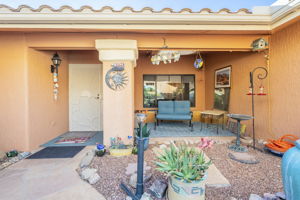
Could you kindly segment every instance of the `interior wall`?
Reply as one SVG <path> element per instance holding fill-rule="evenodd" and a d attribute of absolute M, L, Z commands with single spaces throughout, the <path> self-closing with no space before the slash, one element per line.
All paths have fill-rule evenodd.
<path fill-rule="evenodd" d="M 195 95 L 196 101 L 196 106 L 191 110 L 203 110 L 205 105 L 205 88 L 204 83 L 205 81 L 204 76 L 204 72 L 200 70 L 196 70 L 193 66 L 195 59 L 195 55 L 182 56 L 178 62 L 167 64 L 153 65 L 151 62 L 150 57 L 142 54 L 137 61 L 137 65 L 134 71 L 135 86 L 134 90 L 135 102 L 135 110 L 140 110 L 144 109 L 147 110 L 148 108 L 143 108 L 143 75 L 150 74 L 195 74 L 195 85 L 196 91 Z"/>
<path fill-rule="evenodd" d="M 0 88 L 1 92 L 0 105 L 0 150 L 5 151 L 15 149 L 22 150 L 26 150 L 28 143 L 26 123 L 26 113 L 27 109 L 26 100 L 26 52 L 25 39 L 23 33 L 0 33 L 0 53 L 1 57 L 0 62 Z"/>
<path fill-rule="evenodd" d="M 53 75 L 50 71 L 50 66 L 52 63 L 51 59 L 54 53 L 53 51 L 40 51 L 32 49 L 28 49 L 28 99 L 29 107 L 28 112 L 29 148 L 34 149 L 40 145 L 57 136 L 68 131 L 69 122 L 68 111 L 68 59 L 67 52 L 58 52 L 58 53 L 62 60 L 62 62 L 58 70 L 58 79 L 59 89 L 58 100 L 55 101 L 53 97 Z"/>
<path fill-rule="evenodd" d="M 251 52 L 225 52 L 221 53 L 210 53 L 205 56 L 204 60 L 206 64 L 205 72 L 206 82 L 205 89 L 206 87 L 206 109 L 213 109 L 214 97 L 214 90 L 215 70 L 231 65 L 232 66 L 231 81 L 230 98 L 229 109 L 229 113 L 244 114 L 251 115 L 251 96 L 245 95 L 248 93 L 250 84 L 249 79 L 249 74 L 255 67 L 260 66 L 266 66 L 266 61 L 263 53 Z M 262 138 L 269 138 L 270 134 L 268 129 L 269 119 L 269 103 L 268 96 L 255 96 L 255 126 L 256 136 Z M 247 133 L 252 134 L 252 127 L 251 120 L 244 122 L 247 126 Z M 261 82 L 256 79 L 255 84 L 256 89 L 255 91 L 257 94 Z M 268 80 L 264 80 L 263 83 L 265 89 L 269 94 L 268 87 Z"/>
<path fill-rule="evenodd" d="M 300 96 L 300 92 L 299 88 L 300 82 L 300 58 L 299 54 L 300 50 L 300 19 L 298 21 L 273 34 L 270 41 L 270 82 L 271 106 L 272 110 L 271 115 L 271 129 L 274 135 L 278 137 L 287 134 L 297 134 L 300 138 L 300 125 L 299 121 L 300 111 L 300 106 L 299 102 Z"/>

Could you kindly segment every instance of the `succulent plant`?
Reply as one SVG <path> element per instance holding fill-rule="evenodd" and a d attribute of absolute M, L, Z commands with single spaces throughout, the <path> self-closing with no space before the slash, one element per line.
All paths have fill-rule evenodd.
<path fill-rule="evenodd" d="M 147 128 L 147 124 L 145 124 L 142 129 L 142 134 L 143 138 L 151 136 L 150 135 L 151 131 L 152 130 Z M 140 126 L 142 125 L 139 125 L 139 127 L 135 129 L 136 136 L 139 137 L 140 135 Z"/>
<path fill-rule="evenodd" d="M 206 161 L 204 157 L 204 153 L 200 149 L 196 149 L 193 147 L 189 147 L 186 145 L 182 145 L 178 147 L 172 144 L 171 143 L 170 148 L 164 148 L 164 152 L 157 156 L 159 162 L 156 162 L 157 168 L 160 171 L 179 179 L 189 183 L 200 180 L 203 178 L 207 170 L 211 164 L 211 161 Z"/>

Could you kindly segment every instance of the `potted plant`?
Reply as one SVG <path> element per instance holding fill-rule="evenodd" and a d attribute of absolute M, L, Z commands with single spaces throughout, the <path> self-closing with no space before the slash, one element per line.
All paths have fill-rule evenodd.
<path fill-rule="evenodd" d="M 160 160 L 156 164 L 158 170 L 165 173 L 169 175 L 168 186 L 168 198 L 171 200 L 205 200 L 205 186 L 204 181 L 206 178 L 206 172 L 210 165 L 211 165 L 211 161 L 207 161 L 205 160 L 203 151 L 199 149 L 189 147 L 186 145 L 182 145 L 178 147 L 172 144 L 171 144 L 170 148 L 165 148 L 163 153 L 156 157 Z"/>
<path fill-rule="evenodd" d="M 102 157 L 105 153 L 106 151 L 105 146 L 101 144 L 97 144 L 96 147 L 95 153 L 98 157 Z"/>
<path fill-rule="evenodd" d="M 152 130 L 147 128 L 147 124 L 143 124 L 145 125 L 142 128 L 142 136 L 144 139 L 144 150 L 146 150 L 148 148 L 149 144 L 149 138 L 151 131 Z M 134 136 L 139 137 L 140 137 L 140 130 L 141 126 L 140 128 L 141 125 L 139 125 L 139 127 L 135 129 L 135 133 L 136 135 Z M 136 148 L 136 139 L 134 143 L 135 145 Z"/>
<path fill-rule="evenodd" d="M 111 145 L 109 149 L 110 155 L 119 157 L 120 156 L 124 156 L 131 155 L 132 151 L 132 145 L 125 145 L 121 138 L 119 137 L 115 138 L 110 138 Z"/>

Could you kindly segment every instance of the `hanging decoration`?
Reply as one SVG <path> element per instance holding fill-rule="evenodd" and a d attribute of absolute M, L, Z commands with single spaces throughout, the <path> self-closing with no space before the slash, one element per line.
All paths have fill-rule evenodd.
<path fill-rule="evenodd" d="M 53 79 L 54 87 L 53 85 L 54 89 L 53 90 L 54 100 L 57 100 L 58 98 L 58 87 L 59 89 L 58 80 L 58 73 L 53 73 Z"/>
<path fill-rule="evenodd" d="M 108 87 L 113 90 L 120 90 L 124 89 L 127 84 L 128 80 L 128 76 L 126 72 L 124 71 L 125 69 L 125 64 L 123 63 L 115 63 L 111 65 L 112 68 L 107 72 L 105 77 L 105 81 Z"/>
<path fill-rule="evenodd" d="M 266 95 L 268 94 L 264 93 L 264 86 L 261 84 L 259 88 L 259 93 L 256 95 Z"/>
<path fill-rule="evenodd" d="M 61 62 L 62 61 L 57 52 L 53 55 L 53 56 L 51 60 L 52 60 L 53 65 L 51 65 L 50 69 L 53 74 L 53 94 L 54 100 L 57 100 L 58 99 L 58 95 L 59 91 L 58 90 L 59 86 L 58 81 L 58 67 L 60 66 Z"/>
<path fill-rule="evenodd" d="M 169 50 L 161 50 L 156 54 L 151 57 L 151 61 L 153 65 L 159 65 L 161 61 L 162 62 L 165 64 L 174 62 L 178 62 L 180 58 L 181 55 L 179 51 Z M 164 43 L 162 47 L 160 48 L 164 49 L 168 49 L 168 45 L 166 44 L 166 40 L 167 39 L 163 38 Z"/>
<path fill-rule="evenodd" d="M 180 54 L 178 51 L 165 50 L 161 50 L 163 51 L 159 51 L 155 56 L 154 54 L 151 58 L 151 61 L 153 65 L 159 65 L 161 61 L 162 62 L 165 64 L 174 62 L 178 62 L 180 58 L 181 55 Z"/>
<path fill-rule="evenodd" d="M 200 70 L 201 69 L 203 68 L 204 64 L 204 62 L 200 53 L 199 51 L 196 55 L 196 60 L 195 58 L 194 66 L 195 68 Z"/>

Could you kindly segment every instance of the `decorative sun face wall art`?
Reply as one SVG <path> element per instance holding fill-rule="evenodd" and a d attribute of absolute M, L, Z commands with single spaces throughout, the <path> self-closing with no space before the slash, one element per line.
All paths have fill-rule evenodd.
<path fill-rule="evenodd" d="M 112 64 L 111 69 L 106 73 L 105 80 L 106 83 L 109 88 L 116 91 L 121 90 L 125 88 L 128 82 L 128 76 L 126 71 L 125 70 L 125 64 L 123 63 L 114 63 L 116 64 Z"/>

